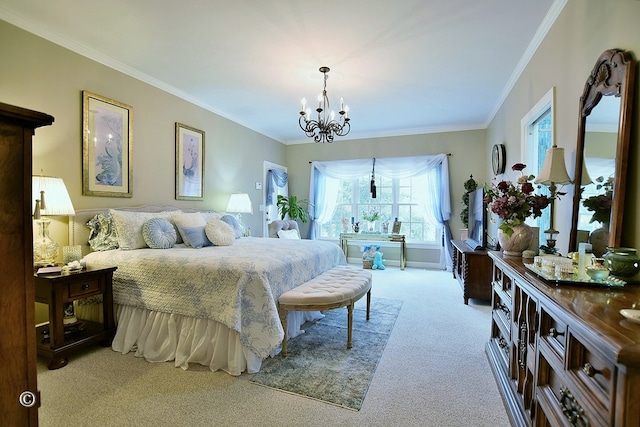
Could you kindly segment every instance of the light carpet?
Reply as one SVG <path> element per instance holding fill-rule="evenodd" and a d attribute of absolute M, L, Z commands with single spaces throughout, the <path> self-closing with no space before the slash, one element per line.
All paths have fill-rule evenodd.
<path fill-rule="evenodd" d="M 402 301 L 377 298 L 372 298 L 370 320 L 366 321 L 366 298 L 361 298 L 354 307 L 352 349 L 346 349 L 347 333 L 347 308 L 324 311 L 325 317 L 311 324 L 302 326 L 306 332 L 288 341 L 288 357 L 283 358 L 279 355 L 266 361 L 259 373 L 250 376 L 250 382 L 296 394 L 355 410 L 360 409 L 370 383 L 402 306 Z"/>

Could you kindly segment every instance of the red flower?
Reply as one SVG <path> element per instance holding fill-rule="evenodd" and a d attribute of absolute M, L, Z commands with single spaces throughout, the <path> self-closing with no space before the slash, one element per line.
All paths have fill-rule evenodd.
<path fill-rule="evenodd" d="M 526 165 L 522 163 L 517 163 L 513 165 L 512 168 L 513 171 L 521 171 L 525 169 L 526 167 Z"/>

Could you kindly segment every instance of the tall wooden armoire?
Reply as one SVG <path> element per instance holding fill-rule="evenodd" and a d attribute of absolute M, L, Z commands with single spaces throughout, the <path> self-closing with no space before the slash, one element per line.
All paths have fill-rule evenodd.
<path fill-rule="evenodd" d="M 0 103 L 0 318 L 3 324 L 0 339 L 0 424 L 7 426 L 36 426 L 38 422 L 39 393 L 37 389 L 37 359 L 36 353 L 33 255 L 32 196 L 32 137 L 37 127 L 51 125 L 55 119 L 50 115 L 22 108 Z"/>

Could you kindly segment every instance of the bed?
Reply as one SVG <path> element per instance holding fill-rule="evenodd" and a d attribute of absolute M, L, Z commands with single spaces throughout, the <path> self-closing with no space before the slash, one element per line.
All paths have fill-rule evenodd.
<path fill-rule="evenodd" d="M 118 249 L 92 251 L 87 243 L 90 231 L 86 223 L 99 214 L 105 215 L 110 209 L 78 210 L 69 223 L 69 245 L 81 245 L 86 265 L 114 265 L 118 267 L 114 275 L 113 286 L 117 331 L 112 344 L 113 350 L 124 353 L 131 351 L 151 362 L 174 361 L 175 365 L 186 370 L 191 362 L 207 366 L 213 371 L 222 370 L 234 375 L 259 372 L 263 359 L 278 353 L 284 333 L 278 315 L 276 301 L 281 294 L 346 261 L 342 250 L 334 243 L 320 241 L 250 237 L 237 238 L 228 246 L 208 246 L 197 249 L 179 243 L 168 249 L 135 248 L 130 250 Z M 118 217 L 124 211 L 129 215 L 175 215 L 178 209 L 170 206 L 146 206 L 135 208 L 122 208 L 110 212 Z M 298 335 L 300 324 L 320 313 L 293 312 L 287 319 L 289 336 Z M 78 305 L 78 317 L 90 318 L 94 300 Z M 191 214 L 196 211 L 180 209 Z"/>

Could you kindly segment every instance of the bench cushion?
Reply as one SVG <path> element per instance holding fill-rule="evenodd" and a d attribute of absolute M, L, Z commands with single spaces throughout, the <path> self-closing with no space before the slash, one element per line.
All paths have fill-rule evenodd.
<path fill-rule="evenodd" d="M 281 295 L 279 299 L 279 304 L 311 305 L 309 306 L 327 304 L 344 302 L 361 295 L 370 289 L 372 276 L 370 272 L 357 268 L 346 266 L 338 266 L 295 288 Z"/>

